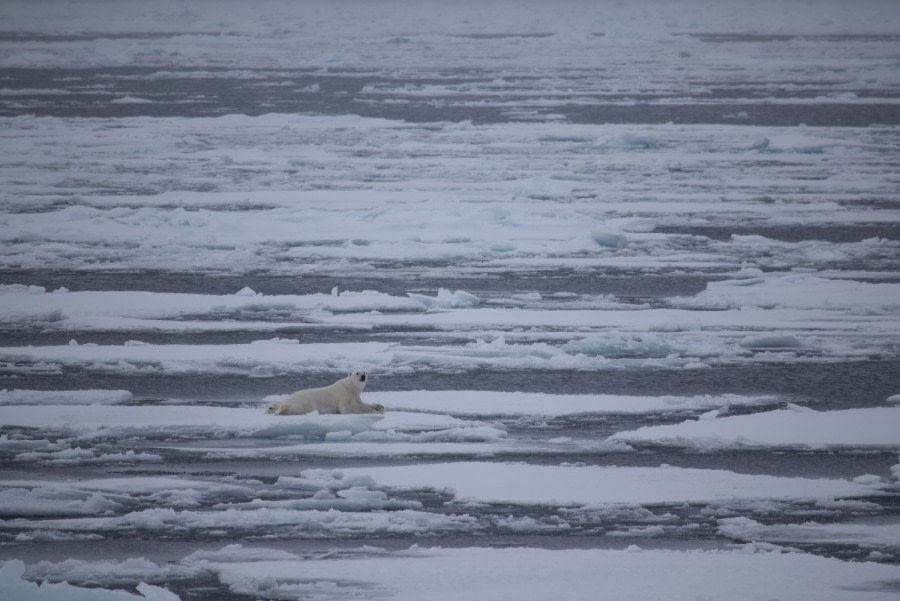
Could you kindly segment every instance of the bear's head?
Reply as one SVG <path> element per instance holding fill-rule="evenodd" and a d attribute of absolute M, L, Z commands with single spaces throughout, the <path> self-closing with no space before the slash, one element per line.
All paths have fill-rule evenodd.
<path fill-rule="evenodd" d="M 368 378 L 367 372 L 361 371 L 356 371 L 354 372 L 350 372 L 347 377 L 360 392 L 362 392 L 367 382 Z"/>

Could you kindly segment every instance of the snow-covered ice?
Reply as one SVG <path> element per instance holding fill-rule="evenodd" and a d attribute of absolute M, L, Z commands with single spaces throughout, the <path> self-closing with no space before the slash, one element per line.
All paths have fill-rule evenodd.
<path fill-rule="evenodd" d="M 188 435 L 255 436 L 264 438 L 286 436 L 320 438 L 333 431 L 357 432 L 371 429 L 374 423 L 385 418 L 379 415 L 332 415 L 276 416 L 266 413 L 263 408 L 197 407 L 164 405 L 159 406 L 78 406 L 34 405 L 30 406 L 5 407 L 1 418 L 4 424 L 52 431 L 67 437 L 90 438 L 121 438 Z"/>
<path fill-rule="evenodd" d="M 696 552 L 648 550 L 633 546 L 626 550 L 591 550 L 414 548 L 393 553 L 373 548 L 362 548 L 348 557 L 314 560 L 300 558 L 283 551 L 230 545 L 217 552 L 199 552 L 186 559 L 184 566 L 162 568 L 144 560 L 129 560 L 132 567 L 142 563 L 144 574 L 152 577 L 167 573 L 204 572 L 213 574 L 235 593 L 259 597 L 328 599 L 347 595 L 404 599 L 457 599 L 461 596 L 477 597 L 517 582 L 517 598 L 539 600 L 564 592 L 570 599 L 594 599 L 601 589 L 619 599 L 647 599 L 662 595 L 671 599 L 694 599 L 700 596 L 756 599 L 761 592 L 786 601 L 799 601 L 812 595 L 823 600 L 889 599 L 889 592 L 879 592 L 884 583 L 896 578 L 897 566 L 846 562 L 796 553 L 782 553 L 749 548 L 728 552 Z M 36 586 L 23 580 L 25 565 L 11 561 L 4 564 L 0 589 L 28 600 L 53 601 L 60 599 L 140 599 L 173 600 L 179 598 L 156 586 L 140 585 L 138 596 L 122 591 L 89 591 L 66 584 Z M 71 564 L 53 575 L 84 572 L 83 566 Z M 119 566 L 107 564 L 107 575 Z M 41 565 L 45 573 L 55 566 Z"/>
<path fill-rule="evenodd" d="M 671 425 L 646 426 L 634 431 L 617 433 L 611 438 L 631 443 L 646 443 L 703 448 L 788 448 L 835 449 L 840 448 L 863 449 L 883 448 L 888 450 L 900 448 L 900 407 L 876 408 L 818 412 L 801 408 L 791 408 L 750 415 L 730 416 L 714 419 L 703 419 Z"/>
<path fill-rule="evenodd" d="M 564 505 L 631 504 L 645 505 L 698 503 L 740 499 L 768 499 L 850 497 L 877 494 L 878 486 L 842 480 L 825 480 L 744 475 L 727 471 L 687 469 L 671 467 L 645 468 L 534 466 L 517 464 L 474 462 L 459 462 L 436 466 L 432 465 L 365 468 L 364 472 L 381 485 L 389 487 L 445 489 L 452 491 L 455 500 L 460 503 L 475 502 Z M 344 473 L 352 475 L 364 473 L 348 468 Z"/>
<path fill-rule="evenodd" d="M 900 210 L 896 168 L 900 146 L 899 3 L 879 0 L 839 3 L 713 1 L 416 3 L 307 1 L 122 3 L 8 0 L 0 6 L 0 482 L 0 598 L 21 600 L 404 599 L 652 599 L 894 600 L 898 573 Z M 363 399 L 385 405 L 385 415 L 268 416 L 267 403 L 357 369 L 372 375 Z"/>
<path fill-rule="evenodd" d="M 719 520 L 719 533 L 734 539 L 751 542 L 804 543 L 859 544 L 880 553 L 884 552 L 891 553 L 900 542 L 900 523 L 885 524 L 879 524 L 860 522 L 832 524 L 809 522 L 801 524 L 779 525 L 767 526 L 750 518 L 740 517 Z"/>
<path fill-rule="evenodd" d="M 136 586 L 138 594 L 133 594 L 120 590 L 110 590 L 72 586 L 66 582 L 56 583 L 46 582 L 39 584 L 23 579 L 26 567 L 22 561 L 10 560 L 0 566 L 0 592 L 7 598 L 22 601 L 133 601 L 141 600 L 152 601 L 179 601 L 180 597 L 163 588 L 141 582 Z"/>
<path fill-rule="evenodd" d="M 333 598 L 335 586 L 343 586 L 348 569 L 352 569 L 354 592 L 398 599 L 455 599 L 497 594 L 501 597 L 515 585 L 515 598 L 537 601 L 563 593 L 568 599 L 596 599 L 599 590 L 613 598 L 634 601 L 662 597 L 681 600 L 701 598 L 758 599 L 760 593 L 779 599 L 797 601 L 811 598 L 837 600 L 876 598 L 888 599 L 891 593 L 878 591 L 884 582 L 897 576 L 896 566 L 848 563 L 805 555 L 746 551 L 716 553 L 643 550 L 636 546 L 626 551 L 594 550 L 501 549 L 477 547 L 464 549 L 420 549 L 413 553 L 364 555 L 352 559 L 320 562 L 270 561 L 250 563 L 217 563 L 210 566 L 224 580 L 244 592 L 257 595 L 262 591 L 293 597 Z"/>
<path fill-rule="evenodd" d="M 777 398 L 770 396 L 748 397 L 737 395 L 665 396 L 661 397 L 599 394 L 593 395 L 557 395 L 545 393 L 478 391 L 395 391 L 368 393 L 367 398 L 386 405 L 395 410 L 408 410 L 471 416 L 557 416 L 587 414 L 632 414 L 687 411 L 728 406 L 745 406 L 764 405 L 777 402 Z"/>
<path fill-rule="evenodd" d="M 0 393 L 0 405 L 64 404 L 86 405 L 101 404 L 113 404 L 126 403 L 134 397 L 129 391 L 121 390 L 62 390 L 44 391 L 15 389 L 11 390 L 3 389 Z"/>

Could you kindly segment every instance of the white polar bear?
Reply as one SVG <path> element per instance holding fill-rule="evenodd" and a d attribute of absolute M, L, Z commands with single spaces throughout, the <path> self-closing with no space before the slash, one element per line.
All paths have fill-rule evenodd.
<path fill-rule="evenodd" d="M 362 402 L 360 395 L 366 384 L 368 377 L 366 372 L 357 371 L 349 373 L 347 377 L 325 387 L 300 390 L 294 393 L 282 401 L 271 403 L 267 409 L 267 413 L 278 415 L 297 415 L 310 413 L 316 411 L 321 414 L 348 414 L 371 413 L 384 413 L 384 407 L 380 404 L 369 404 Z"/>

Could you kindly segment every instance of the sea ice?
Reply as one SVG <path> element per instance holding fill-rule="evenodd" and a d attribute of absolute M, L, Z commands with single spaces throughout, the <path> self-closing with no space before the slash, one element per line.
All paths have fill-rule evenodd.
<path fill-rule="evenodd" d="M 715 395 L 681 396 L 641 396 L 598 394 L 559 394 L 470 390 L 466 391 L 423 391 L 382 391 L 367 393 L 367 398 L 384 405 L 394 411 L 422 411 L 465 416 L 484 415 L 525 416 L 529 415 L 556 416 L 584 414 L 641 414 L 646 413 L 692 411 L 725 406 L 749 406 L 775 404 L 778 398 L 769 396 Z"/>
<path fill-rule="evenodd" d="M 282 598 L 331 598 L 337 585 L 363 595 L 385 597 L 398 601 L 429 599 L 439 601 L 466 598 L 513 598 L 523 601 L 542 601 L 562 595 L 568 600 L 595 600 L 599 594 L 622 601 L 656 599 L 691 600 L 702 598 L 748 601 L 766 597 L 786 601 L 852 601 L 894 598 L 887 583 L 897 580 L 900 570 L 897 566 L 849 562 L 799 553 L 765 552 L 749 548 L 723 552 L 644 550 L 634 546 L 625 551 L 596 549 L 582 550 L 459 548 L 426 548 L 397 553 L 368 553 L 345 559 L 307 561 L 211 562 L 205 566 L 236 591 L 251 595 L 265 594 Z M 346 582 L 350 573 L 354 583 Z"/>
<path fill-rule="evenodd" d="M 366 369 L 399 375 L 507 370 L 705 369 L 723 364 L 896 359 L 900 303 L 895 124 L 876 122 L 897 107 L 897 2 L 809 3 L 698 0 L 603 3 L 492 2 L 455 11 L 429 3 L 292 1 L 191 3 L 56 2 L 40 11 L 32 0 L 6 0 L 1 8 L 0 63 L 9 73 L 2 85 L 0 271 L 21 281 L 0 287 L 0 320 L 13 339 L 0 352 L 6 382 L 108 377 L 267 377 Z M 31 551 L 61 552 L 100 537 L 182 537 L 152 550 L 185 548 L 185 558 L 42 562 L 26 571 L 16 559 L 0 566 L 0 598 L 21 601 L 177 599 L 158 586 L 167 575 L 212 578 L 247 598 L 542 599 L 780 599 L 784 601 L 895 599 L 899 566 L 782 552 L 771 541 L 873 544 L 874 560 L 897 555 L 895 524 L 766 524 L 716 511 L 731 504 L 762 512 L 798 501 L 821 511 L 897 492 L 900 464 L 889 482 L 868 474 L 852 480 L 775 477 L 708 469 L 539 465 L 448 460 L 520 452 L 545 464 L 550 452 L 633 450 L 623 441 L 705 448 L 896 450 L 900 445 L 895 394 L 886 407 L 822 413 L 789 409 L 734 416 L 727 409 L 773 404 L 772 398 L 724 394 L 658 397 L 484 392 L 472 377 L 469 391 L 371 392 L 390 411 L 384 416 L 267 417 L 261 407 L 138 406 L 127 390 L 0 391 L 0 453 L 19 474 L 37 468 L 32 480 L 3 480 L 0 497 L 6 535 Z M 198 541 L 254 530 L 264 537 L 414 537 L 481 532 L 482 521 L 509 533 L 567 532 L 566 511 L 630 510 L 709 502 L 722 536 L 754 541 L 725 551 L 480 548 L 333 551 L 318 560 L 282 549 L 195 549 Z M 620 433 L 607 441 L 552 434 L 546 441 L 516 439 L 545 416 L 665 414 L 700 413 L 698 421 Z M 169 290 L 168 276 L 239 275 L 226 294 L 50 289 L 29 277 L 82 288 L 117 271 Z M 187 461 L 141 467 L 141 472 L 195 469 L 195 459 L 248 471 L 240 476 L 176 477 L 161 474 L 91 480 L 96 463 L 160 462 L 183 453 Z M 252 102 L 270 114 L 252 115 L 212 92 L 226 82 L 235 96 L 277 90 L 291 96 L 287 105 Z M 516 514 L 476 515 L 489 503 L 549 507 L 557 521 Z M 656 544 L 669 532 L 667 523 L 650 522 L 606 531 Z M 141 333 L 164 339 L 254 340 L 246 344 L 161 344 L 141 342 Z M 438 489 L 453 501 L 428 512 L 409 493 Z M 660 279 L 707 289 L 676 299 L 652 287 Z M 295 457 L 350 466 L 344 472 L 293 469 Z M 619 276 L 644 286 L 632 299 L 602 288 Z M 270 294 L 264 281 L 281 275 L 302 294 Z M 375 279 L 395 288 L 391 293 L 338 289 Z M 797 126 L 796 121 L 840 112 L 841 125 Z M 675 112 L 669 123 L 614 123 L 619 111 L 650 121 Z M 354 342 L 316 343 L 303 335 L 329 331 Z M 514 427 L 488 421 L 497 416 L 521 418 Z M 785 118 L 786 127 L 756 124 Z"/>
<path fill-rule="evenodd" d="M 105 512 L 113 512 L 123 509 L 123 505 L 117 499 L 107 497 L 97 492 L 93 493 L 75 488 L 67 489 L 56 485 L 35 489 L 5 488 L 0 491 L 0 516 L 53 516 L 101 514 Z"/>
<path fill-rule="evenodd" d="M 471 528 L 476 524 L 475 518 L 467 515 L 445 515 L 411 509 L 400 509 L 396 511 L 371 511 L 382 506 L 383 500 L 362 502 L 341 502 L 329 501 L 324 509 L 231 506 L 209 510 L 182 510 L 171 508 L 156 508 L 137 511 L 115 516 L 47 519 L 41 520 L 20 519 L 6 522 L 5 527 L 17 530 L 29 530 L 42 529 L 97 533 L 138 531 L 149 532 L 169 531 L 174 528 L 199 532 L 213 530 L 217 531 L 233 529 L 244 531 L 248 529 L 277 528 L 291 536 L 379 534 L 405 534 L 446 532 Z M 361 510 L 353 511 L 354 506 Z"/>
<path fill-rule="evenodd" d="M 705 448 L 816 448 L 891 449 L 900 447 L 900 406 L 820 412 L 807 410 L 799 411 L 784 409 L 749 415 L 731 416 L 709 420 L 690 421 L 669 425 L 646 426 L 633 431 L 615 433 L 610 439 L 634 444 L 638 443 Z"/>
<path fill-rule="evenodd" d="M 22 601 L 180 601 L 180 597 L 163 588 L 141 582 L 137 586 L 138 595 L 123 591 L 77 587 L 71 585 L 66 582 L 54 583 L 46 582 L 39 584 L 25 580 L 23 576 L 25 572 L 25 564 L 18 560 L 9 560 L 0 565 L 0 594 L 5 599 Z"/>
<path fill-rule="evenodd" d="M 707 289 L 692 299 L 682 299 L 682 305 L 700 307 L 740 307 L 745 306 L 769 308 L 780 307 L 789 307 L 801 309 L 819 309 L 842 310 L 854 309 L 883 310 L 896 310 L 900 305 L 900 284 L 880 284 L 824 278 L 806 274 L 730 280 L 707 283 Z"/>
<path fill-rule="evenodd" d="M 799 524 L 778 524 L 766 525 L 747 517 L 719 519 L 719 534 L 736 540 L 751 542 L 768 542 L 785 544 L 798 543 L 851 544 L 890 553 L 900 552 L 900 523 L 874 523 L 858 522 L 833 524 L 810 522 Z"/>
<path fill-rule="evenodd" d="M 53 405 L 71 404 L 76 405 L 99 405 L 125 403 L 133 399 L 132 392 L 121 390 L 52 390 L 48 391 L 38 390 L 22 390 L 16 389 L 12 390 L 2 389 L 0 393 L 0 405 L 38 405 L 42 404 Z"/>
<path fill-rule="evenodd" d="M 225 435 L 268 438 L 289 437 L 320 439 L 330 432 L 347 431 L 354 433 L 370 430 L 376 422 L 384 418 L 380 415 L 330 415 L 276 416 L 268 414 L 261 408 L 210 407 L 202 406 L 77 406 L 34 406 L 0 407 L 0 421 L 5 424 L 52 431 L 83 439 L 100 438 L 157 437 L 165 434 L 171 436 Z"/>
<path fill-rule="evenodd" d="M 394 488 L 446 490 L 453 493 L 457 502 L 480 502 L 540 505 L 655 504 L 672 504 L 721 502 L 742 499 L 809 499 L 868 496 L 879 493 L 878 486 L 836 479 L 794 478 L 739 474 L 729 471 L 665 467 L 651 468 L 546 466 L 505 463 L 460 462 L 439 464 L 343 469 L 346 475 L 369 475 L 378 485 Z"/>

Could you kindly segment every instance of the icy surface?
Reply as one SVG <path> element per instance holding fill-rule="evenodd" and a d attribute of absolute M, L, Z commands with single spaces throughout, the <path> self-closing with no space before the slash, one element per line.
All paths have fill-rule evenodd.
<path fill-rule="evenodd" d="M 543 393 L 474 391 L 414 391 L 372 392 L 366 397 L 395 410 L 408 410 L 471 416 L 536 416 L 556 416 L 586 414 L 620 414 L 686 411 L 727 406 L 749 406 L 769 404 L 778 401 L 774 396 L 747 397 L 736 395 L 706 395 L 690 397 L 665 396 L 657 397 L 600 394 L 592 395 L 558 395 Z"/>
<path fill-rule="evenodd" d="M 345 584 L 368 595 L 386 596 L 395 599 L 454 599 L 504 594 L 509 584 L 515 582 L 517 599 L 542 600 L 564 592 L 569 599 L 596 599 L 598 589 L 617 599 L 640 600 L 662 596 L 672 599 L 719 598 L 757 600 L 761 592 L 773 598 L 798 601 L 812 597 L 840 601 L 871 598 L 888 599 L 893 594 L 883 588 L 883 582 L 897 577 L 897 566 L 849 563 L 797 554 L 744 551 L 719 553 L 654 551 L 634 547 L 628 551 L 464 548 L 460 549 L 422 549 L 410 554 L 364 556 L 345 561 L 222 563 L 211 566 L 224 581 L 238 585 L 240 590 L 253 594 L 275 587 L 276 594 L 330 599 L 334 586 L 343 584 L 351 568 L 354 582 Z"/>
<path fill-rule="evenodd" d="M 499 2 L 239 2 L 7 0 L 0 10 L 0 599 L 482 599 L 724 599 L 895 599 L 898 575 L 900 260 L 898 3 L 774 1 Z M 385 405 L 385 415 L 268 416 L 265 405 L 301 388 L 323 386 L 356 369 L 370 372 L 363 400 Z"/>
<path fill-rule="evenodd" d="M 825 412 L 817 412 L 795 408 L 757 414 L 690 421 L 675 425 L 647 426 L 635 431 L 617 433 L 612 438 L 616 440 L 708 448 L 806 447 L 811 448 L 900 448 L 900 408 L 889 407 Z"/>
<path fill-rule="evenodd" d="M 11 390 L 3 389 L 0 393 L 0 405 L 25 405 L 48 404 L 100 405 L 126 403 L 134 397 L 129 391 L 119 390 L 83 390 L 69 391 L 65 390 L 51 391 L 23 390 L 15 389 Z"/>
<path fill-rule="evenodd" d="M 823 524 L 812 522 L 801 524 L 767 526 L 749 518 L 725 518 L 719 521 L 719 532 L 728 537 L 745 541 L 759 541 L 785 543 L 830 543 L 834 544 L 853 543 L 881 552 L 892 552 L 900 542 L 900 524 L 845 523 L 841 524 Z"/>
<path fill-rule="evenodd" d="M 329 415 L 277 416 L 267 413 L 261 408 L 195 407 L 175 406 L 107 407 L 75 407 L 43 405 L 37 406 L 8 408 L 1 418 L 6 424 L 31 428 L 41 428 L 62 433 L 68 437 L 90 438 L 172 436 L 180 434 L 227 434 L 233 436 L 255 436 L 263 438 L 285 436 L 320 438 L 333 431 L 357 432 L 370 429 L 374 423 L 385 418 L 379 415 Z"/>
<path fill-rule="evenodd" d="M 71 586 L 67 582 L 55 583 L 44 582 L 40 585 L 23 579 L 25 565 L 22 561 L 12 560 L 0 565 L 0 592 L 6 598 L 21 601 L 127 601 L 136 600 L 159 601 L 179 601 L 180 597 L 163 588 L 142 583 L 137 586 L 138 595 L 126 592 Z"/>
<path fill-rule="evenodd" d="M 695 503 L 739 499 L 776 499 L 797 498 L 808 499 L 872 495 L 877 489 L 871 485 L 839 480 L 819 480 L 742 475 L 726 471 L 684 469 L 672 467 L 647 468 L 583 467 L 555 467 L 497 463 L 461 463 L 434 465 L 371 468 L 364 471 L 380 484 L 390 487 L 449 489 L 458 502 L 478 502 L 561 505 Z M 348 474 L 360 474 L 362 471 L 344 470 Z"/>

